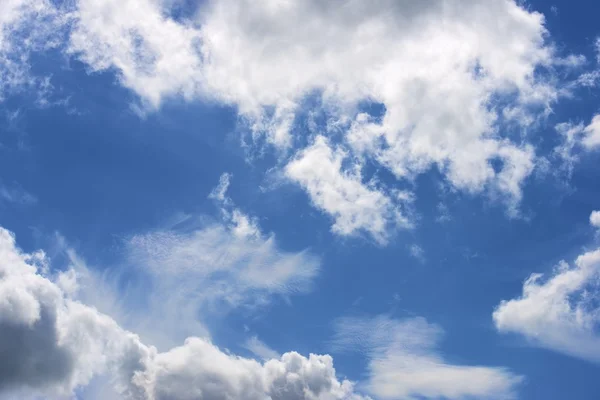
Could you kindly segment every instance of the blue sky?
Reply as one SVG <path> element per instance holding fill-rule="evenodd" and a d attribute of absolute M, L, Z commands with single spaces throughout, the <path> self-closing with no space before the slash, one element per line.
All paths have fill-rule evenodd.
<path fill-rule="evenodd" d="M 600 153 L 600 36 L 595 2 L 482 0 L 344 2 L 290 1 L 76 0 L 9 0 L 0 4 L 0 360 L 0 399 L 356 399 L 595 399 L 599 397 L 600 325 L 600 175 L 596 167 Z"/>

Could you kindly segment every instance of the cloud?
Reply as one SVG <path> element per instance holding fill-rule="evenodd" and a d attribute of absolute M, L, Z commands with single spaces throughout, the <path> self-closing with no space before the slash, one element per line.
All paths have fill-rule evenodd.
<path fill-rule="evenodd" d="M 233 174 L 225 173 L 221 175 L 218 186 L 210 193 L 209 198 L 215 200 L 220 210 L 222 216 L 224 220 L 229 226 L 232 231 L 236 236 L 260 238 L 262 235 L 256 219 L 248 216 L 235 206 L 231 199 L 226 194 Z"/>
<path fill-rule="evenodd" d="M 134 363 L 142 356 L 143 348 L 136 348 L 136 337 L 119 328 L 112 319 L 99 313 L 94 309 L 72 300 L 45 272 L 48 268 L 46 256 L 41 252 L 30 254 L 23 253 L 16 247 L 14 235 L 2 228 L 0 234 L 0 350 L 3 355 L 0 365 L 0 392 L 10 394 L 27 390 L 32 394 L 55 396 L 67 395 L 77 386 L 86 385 L 94 375 L 114 370 L 118 364 L 126 362 Z"/>
<path fill-rule="evenodd" d="M 266 398 L 274 400 L 329 400 L 339 399 L 358 400 L 366 398 L 354 393 L 351 383 L 347 381 L 339 382 L 336 378 L 331 357 L 312 355 L 307 358 L 293 352 L 284 354 L 280 359 L 273 359 L 261 364 L 253 360 L 245 359 L 227 354 L 205 341 L 192 337 L 182 346 L 156 356 L 146 370 L 134 377 L 134 383 L 144 388 L 147 399 L 237 399 L 262 400 Z"/>
<path fill-rule="evenodd" d="M 263 342 L 256 336 L 252 336 L 244 343 L 244 347 L 254 354 L 255 356 L 259 357 L 264 360 L 272 359 L 276 358 L 280 358 L 280 354 L 271 348 Z"/>
<path fill-rule="evenodd" d="M 159 2 L 144 0 L 107 1 L 89 0 L 78 0 L 73 14 L 74 22 L 67 51 L 89 65 L 92 71 L 113 69 L 117 71 L 123 85 L 133 90 L 151 107 L 157 108 L 165 96 L 181 96 L 188 99 L 198 96 L 202 85 L 200 32 L 190 24 L 177 22 L 164 14 Z M 138 18 L 129 18 L 134 13 Z"/>
<path fill-rule="evenodd" d="M 590 223 L 593 227 L 600 228 L 600 211 L 593 211 L 590 216 Z"/>
<path fill-rule="evenodd" d="M 587 126 L 582 123 L 565 122 L 557 124 L 555 128 L 558 133 L 562 135 L 562 143 L 557 146 L 554 151 L 557 156 L 562 159 L 570 174 L 574 166 L 579 160 L 579 156 L 580 152 L 593 151 L 600 148 L 600 115 L 595 115 Z"/>
<path fill-rule="evenodd" d="M 37 198 L 20 187 L 18 186 L 6 186 L 0 182 L 0 203 L 2 200 L 10 203 L 22 205 L 29 205 L 37 203 Z"/>
<path fill-rule="evenodd" d="M 411 256 L 421 262 L 425 262 L 425 253 L 422 247 L 416 244 L 412 244 L 409 248 L 409 252 Z"/>
<path fill-rule="evenodd" d="M 406 1 L 379 0 L 367 6 L 358 1 L 339 3 L 315 1 L 255 2 L 247 0 L 206 1 L 195 13 L 174 20 L 170 14 L 172 3 L 143 0 L 78 0 L 72 14 L 74 21 L 67 51 L 90 66 L 91 71 L 115 70 L 122 84 L 137 93 L 150 109 L 157 109 L 165 99 L 176 97 L 214 101 L 236 107 L 254 137 L 262 137 L 285 153 L 304 141 L 305 130 L 295 129 L 308 97 L 318 96 L 318 111 L 326 114 L 327 124 L 317 127 L 318 135 L 335 135 L 353 156 L 371 160 L 400 180 L 410 180 L 435 167 L 454 188 L 472 193 L 486 193 L 507 204 L 510 215 L 517 216 L 524 182 L 536 165 L 535 148 L 511 133 L 511 125 L 529 125 L 540 115 L 546 115 L 560 94 L 551 74 L 554 68 L 579 68 L 581 56 L 558 57 L 549 42 L 543 15 L 529 10 L 514 0 Z M 368 227 L 364 222 L 342 223 L 335 217 L 334 231 L 341 232 L 358 226 L 381 236 L 383 219 Z M 361 111 L 364 102 L 380 104 L 385 111 L 380 119 Z M 352 214 L 350 218 L 366 219 L 386 201 L 380 198 L 375 205 L 368 201 L 364 215 Z M 303 156 L 316 149 L 308 147 Z M 138 18 L 127 18 L 133 12 Z"/>
<path fill-rule="evenodd" d="M 32 53 L 43 51 L 50 48 L 58 47 L 65 27 L 69 17 L 67 7 L 59 8 L 50 0 L 4 0 L 0 6 L 0 101 L 4 99 L 8 94 L 28 89 L 37 93 L 38 101 L 44 102 L 50 88 L 48 78 L 36 76 L 31 73 L 30 57 Z"/>
<path fill-rule="evenodd" d="M 225 173 L 210 197 L 214 199 L 220 213 L 219 219 L 187 217 L 174 227 L 137 234 L 124 239 L 122 261 L 101 275 L 90 268 L 71 250 L 66 250 L 78 274 L 81 288 L 78 295 L 81 299 L 114 316 L 120 324 L 139 333 L 144 340 L 162 349 L 171 347 L 182 342 L 188 336 L 210 336 L 205 324 L 223 317 L 235 309 L 251 312 L 268 305 L 276 296 L 289 301 L 291 296 L 309 292 L 321 266 L 320 259 L 308 250 L 291 251 L 280 248 L 275 234 L 262 232 L 256 219 L 243 213 L 226 194 L 231 175 Z M 135 309 L 133 316 L 128 312 Z"/>
<path fill-rule="evenodd" d="M 399 207 L 383 192 L 372 185 L 364 184 L 361 176 L 360 165 L 355 165 L 354 170 L 344 170 L 342 165 L 346 157 L 344 150 L 331 148 L 326 138 L 319 136 L 315 139 L 314 144 L 303 150 L 285 167 L 285 174 L 287 178 L 299 184 L 305 189 L 316 206 L 332 216 L 335 222 L 332 227 L 333 232 L 342 235 L 353 235 L 360 231 L 368 232 L 378 243 L 386 243 L 389 229 L 396 226 L 409 227 L 410 223 Z"/>
<path fill-rule="evenodd" d="M 600 324 L 600 308 L 598 307 L 600 275 L 600 248 L 580 254 L 572 266 L 563 260 L 547 276 L 537 273 L 533 274 L 524 282 L 522 295 L 518 298 L 502 301 L 494 311 L 493 320 L 499 332 L 519 334 L 530 340 L 532 344 L 575 357 L 594 362 L 600 362 L 600 336 L 597 329 Z M 595 226 L 596 213 L 591 213 L 590 222 Z"/>
<path fill-rule="evenodd" d="M 239 357 L 219 349 L 206 338 L 189 337 L 183 345 L 160 352 L 152 346 L 145 345 L 138 336 L 120 327 L 112 318 L 77 300 L 73 296 L 78 289 L 76 270 L 53 273 L 43 252 L 28 254 L 17 249 L 14 236 L 7 230 L 0 228 L 0 350 L 3 355 L 0 365 L 0 395 L 22 398 L 63 398 L 71 395 L 75 389 L 84 389 L 94 379 L 106 376 L 102 381 L 112 386 L 112 392 L 124 399 L 143 400 L 208 398 L 221 400 L 226 398 L 300 400 L 365 399 L 354 392 L 352 382 L 337 380 L 332 358 L 326 355 L 311 355 L 307 358 L 295 352 L 289 352 L 263 363 Z"/>
<path fill-rule="evenodd" d="M 436 348 L 443 333 L 441 328 L 428 322 L 422 318 L 395 320 L 385 316 L 378 316 L 373 318 L 358 318 L 354 317 L 342 318 L 336 322 L 336 334 L 333 340 L 333 347 L 338 351 L 360 351 L 367 357 L 369 378 L 365 384 L 370 394 L 382 399 L 407 399 L 436 398 L 461 399 L 465 398 L 506 399 L 514 397 L 514 391 L 522 379 L 504 368 L 477 366 L 467 366 L 451 364 L 445 361 Z"/>
<path fill-rule="evenodd" d="M 583 129 L 581 142 L 586 149 L 595 149 L 600 147 L 600 115 L 595 115 L 592 119 L 589 125 L 588 125 Z"/>
<path fill-rule="evenodd" d="M 308 252 L 292 253 L 282 251 L 277 247 L 274 236 L 256 238 L 238 236 L 226 227 L 216 224 L 185 232 L 159 231 L 132 237 L 127 245 L 128 259 L 131 264 L 138 267 L 137 274 L 147 275 L 154 288 L 149 305 L 150 310 L 164 310 L 164 317 L 170 321 L 196 320 L 195 316 L 202 311 L 204 315 L 213 315 L 235 307 L 250 307 L 263 304 L 273 295 L 287 296 L 307 291 L 320 266 L 319 260 Z"/>

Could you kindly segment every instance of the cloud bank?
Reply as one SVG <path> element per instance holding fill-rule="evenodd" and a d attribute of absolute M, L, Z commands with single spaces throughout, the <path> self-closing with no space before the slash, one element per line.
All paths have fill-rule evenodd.
<path fill-rule="evenodd" d="M 434 167 L 452 188 L 474 194 L 484 194 L 505 204 L 510 215 L 518 217 L 523 185 L 537 164 L 536 149 L 519 130 L 547 114 L 562 92 L 553 71 L 582 66 L 582 56 L 559 57 L 550 40 L 542 15 L 513 0 L 486 1 L 482 0 L 408 1 L 378 0 L 367 5 L 359 1 L 270 1 L 257 3 L 247 0 L 206 1 L 190 14 L 175 17 L 173 1 L 129 0 L 78 0 L 61 9 L 46 2 L 44 8 L 57 15 L 64 38 L 60 50 L 84 63 L 90 72 L 113 71 L 121 84 L 139 96 L 147 110 L 155 110 L 171 98 L 210 101 L 235 107 L 253 138 L 263 138 L 279 152 L 282 174 L 306 190 L 314 205 L 333 218 L 332 232 L 341 235 L 366 233 L 382 244 L 393 230 L 412 226 L 403 208 L 404 198 L 396 199 L 391 188 L 399 182 L 408 183 Z M 393 176 L 396 181 L 375 185 L 360 172 L 370 162 Z M 306 132 L 298 121 L 307 113 L 324 115 L 325 120 Z M 31 9 L 29 0 L 10 0 L 10 10 Z M 594 144 L 594 121 L 586 130 L 586 145 Z M 376 105 L 383 110 L 380 116 L 368 111 L 368 105 Z M 331 205 L 331 195 L 341 199 L 341 206 Z M 309 106 L 309 98 L 317 98 L 316 106 Z M 310 157 L 323 152 L 322 160 Z M 307 172 L 302 165 L 316 165 Z"/>
<path fill-rule="evenodd" d="M 205 338 L 189 337 L 182 345 L 160 353 L 155 347 L 144 344 L 137 335 L 122 328 L 112 318 L 77 300 L 72 296 L 77 287 L 76 275 L 73 271 L 50 275 L 48 261 L 43 252 L 28 254 L 17 249 L 14 236 L 2 227 L 0 231 L 0 350 L 4 356 L 0 365 L 0 395 L 22 398 L 41 396 L 48 398 L 66 398 L 98 376 L 107 376 L 114 392 L 122 399 L 261 399 L 285 400 L 298 399 L 324 400 L 343 399 L 364 399 L 354 392 L 352 382 L 337 380 L 331 356 L 311 355 L 307 358 L 293 351 L 263 363 L 233 355 L 218 348 Z"/>

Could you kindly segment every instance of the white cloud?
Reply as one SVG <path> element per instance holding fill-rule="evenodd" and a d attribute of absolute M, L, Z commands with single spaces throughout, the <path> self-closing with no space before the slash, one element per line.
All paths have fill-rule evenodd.
<path fill-rule="evenodd" d="M 249 237 L 260 238 L 262 235 L 256 219 L 248 216 L 235 206 L 231 199 L 226 194 L 233 174 L 225 173 L 221 175 L 218 186 L 212 191 L 209 197 L 217 202 L 223 218 L 235 235 L 242 237 Z"/>
<path fill-rule="evenodd" d="M 598 307 L 600 275 L 600 249 L 579 255 L 572 266 L 562 260 L 547 277 L 538 273 L 533 274 L 524 282 L 522 295 L 514 299 L 502 301 L 492 315 L 498 331 L 520 334 L 536 345 L 572 356 L 595 362 L 600 362 L 600 336 L 597 329 L 600 324 L 600 308 Z M 592 213 L 590 220 L 593 226 L 596 215 Z"/>
<path fill-rule="evenodd" d="M 335 222 L 332 227 L 333 232 L 342 235 L 352 235 L 362 230 L 369 234 L 380 243 L 386 243 L 389 228 L 395 226 L 410 226 L 408 219 L 404 216 L 398 206 L 384 193 L 372 185 L 368 185 L 363 182 L 359 164 L 355 164 L 352 170 L 344 169 L 342 165 L 347 155 L 342 149 L 332 149 L 326 138 L 319 136 L 315 140 L 314 144 L 303 150 L 285 167 L 285 173 L 287 177 L 301 185 L 307 192 L 315 205 L 332 216 Z"/>
<path fill-rule="evenodd" d="M 292 296 L 309 292 L 321 266 L 320 259 L 307 249 L 295 252 L 281 249 L 274 234 L 261 232 L 256 220 L 240 211 L 226 194 L 231 175 L 224 174 L 211 196 L 218 204 L 221 219 L 212 220 L 205 216 L 177 218 L 175 223 L 166 228 L 124 238 L 120 259 L 112 266 L 93 267 L 88 265 L 60 235 L 54 249 L 67 258 L 76 275 L 63 274 L 57 280 L 57 284 L 74 298 L 111 316 L 125 329 L 136 332 L 144 342 L 164 350 L 180 344 L 189 336 L 211 337 L 207 325 L 221 322 L 231 311 L 236 310 L 252 315 L 276 298 L 291 302 Z"/>
<path fill-rule="evenodd" d="M 355 155 L 373 160 L 400 179 L 410 179 L 436 166 L 454 188 L 474 193 L 488 192 L 507 203 L 511 214 L 516 216 L 524 182 L 535 166 L 534 148 L 521 141 L 509 139 L 502 118 L 528 125 L 533 119 L 530 106 L 541 107 L 544 115 L 560 93 L 550 80 L 536 79 L 535 70 L 554 65 L 563 68 L 580 65 L 581 57 L 557 58 L 548 43 L 543 15 L 528 10 L 514 0 L 408 1 L 379 0 L 368 6 L 355 0 L 340 6 L 336 2 L 223 0 L 206 2 L 195 15 L 176 21 L 169 16 L 170 3 L 145 0 L 78 0 L 74 14 L 76 20 L 68 49 L 95 70 L 116 70 L 123 85 L 133 90 L 152 107 L 158 107 L 165 98 L 176 96 L 210 99 L 236 106 L 255 135 L 263 135 L 276 147 L 288 149 L 299 143 L 291 132 L 305 97 L 319 93 L 321 109 Z M 363 101 L 380 102 L 386 110 L 380 121 L 356 111 Z M 365 220 L 373 213 L 368 207 L 363 216 L 353 212 L 352 216 Z M 352 229 L 348 224 L 336 224 L 334 230 Z M 381 226 L 365 228 L 381 235 Z M 502 98 L 510 99 L 510 107 L 503 106 Z M 496 160 L 502 168 L 492 167 Z"/>
<path fill-rule="evenodd" d="M 416 244 L 412 244 L 409 248 L 410 255 L 416 259 L 421 262 L 425 262 L 425 253 L 422 247 Z"/>
<path fill-rule="evenodd" d="M 280 354 L 276 351 L 271 348 L 263 342 L 256 336 L 252 336 L 244 343 L 244 347 L 251 352 L 256 356 L 264 360 L 280 358 Z"/>
<path fill-rule="evenodd" d="M 590 216 L 590 223 L 593 227 L 600 228 L 600 211 L 593 211 Z"/>
<path fill-rule="evenodd" d="M 58 9 L 51 0 L 3 0 L 0 5 L 0 101 L 8 94 L 26 88 L 37 92 L 39 99 L 42 103 L 48 94 L 48 79 L 31 75 L 30 55 L 34 52 L 58 46 L 58 42 L 66 22 L 69 18 L 68 9 Z"/>
<path fill-rule="evenodd" d="M 0 352 L 4 355 L 0 363 L 0 395 L 25 399 L 40 396 L 51 399 L 69 397 L 75 389 L 84 389 L 92 381 L 111 385 L 113 389 L 91 388 L 89 396 L 110 393 L 124 399 L 141 400 L 181 400 L 201 397 L 207 399 L 245 399 L 302 400 L 364 399 L 354 392 L 352 382 L 337 380 L 331 356 L 311 355 L 307 358 L 293 352 L 286 353 L 279 358 L 261 363 L 222 351 L 206 339 L 191 337 L 181 346 L 159 353 L 154 347 L 145 345 L 136 335 L 122 328 L 110 317 L 74 299 L 71 294 L 77 290 L 77 273 L 70 271 L 53 277 L 47 273 L 49 266 L 43 253 L 25 254 L 16 247 L 14 235 L 0 227 Z"/>
<path fill-rule="evenodd" d="M 152 314 L 162 311 L 163 317 L 168 321 L 195 321 L 201 311 L 206 317 L 236 307 L 250 307 L 265 303 L 273 295 L 287 296 L 310 289 L 311 282 L 318 272 L 320 264 L 319 260 L 308 252 L 290 253 L 279 249 L 273 236 L 255 238 L 237 235 L 223 225 L 216 224 L 206 226 L 187 232 L 160 231 L 133 237 L 128 243 L 128 260 L 142 276 L 147 275 L 154 288 L 148 307 Z M 182 329 L 178 324 L 168 324 L 171 328 Z M 184 332 L 187 336 L 193 332 Z"/>
<path fill-rule="evenodd" d="M 145 311 L 136 313 L 143 318 L 132 326 L 144 339 L 161 348 L 170 347 L 190 336 L 206 336 L 205 319 L 218 318 L 236 307 L 251 310 L 269 303 L 273 296 L 280 296 L 287 299 L 292 295 L 309 291 L 313 281 L 320 269 L 320 259 L 307 250 L 292 252 L 281 249 L 278 245 L 275 235 L 262 233 L 255 219 L 243 213 L 226 194 L 231 175 L 224 174 L 211 196 L 216 201 L 221 213 L 221 220 L 211 222 L 204 218 L 181 221 L 176 229 L 158 230 L 129 237 L 125 244 L 125 263 L 135 278 L 126 280 L 129 301 L 134 303 L 117 307 L 110 305 L 105 310 L 111 310 L 134 307 Z M 124 285 L 120 276 L 111 286 Z M 131 316 L 118 321 L 124 324 L 132 320 Z M 94 299 L 107 296 L 97 296 L 92 293 Z M 154 328 L 160 320 L 159 329 Z M 147 292 L 148 284 L 153 288 Z M 122 275 L 123 266 L 119 266 Z"/>
<path fill-rule="evenodd" d="M 506 369 L 494 367 L 456 365 L 445 362 L 436 348 L 443 332 L 438 326 L 427 323 L 422 317 L 403 320 L 393 320 L 383 315 L 373 318 L 342 318 L 336 324 L 336 334 L 333 341 L 334 348 L 338 350 L 363 352 L 369 361 L 368 368 L 369 376 L 366 387 L 371 394 L 382 399 L 407 399 L 436 398 L 459 399 L 467 398 L 490 399 L 506 399 L 514 397 L 514 391 L 522 379 Z"/>
<path fill-rule="evenodd" d="M 159 2 L 144 0 L 78 0 L 74 14 L 74 27 L 70 35 L 69 52 L 75 54 L 95 71 L 110 69 L 118 71 L 122 84 L 134 91 L 152 107 L 158 107 L 164 97 L 175 96 L 182 96 L 189 99 L 198 95 L 202 79 L 200 45 L 200 32 L 190 25 L 177 22 L 164 15 Z"/>
<path fill-rule="evenodd" d="M 555 128 L 558 133 L 562 135 L 562 143 L 554 149 L 555 154 L 564 162 L 568 173 L 571 174 L 575 165 L 579 160 L 579 155 L 581 151 L 593 151 L 600 147 L 600 115 L 595 115 L 589 124 L 566 122 L 557 124 Z"/>
<path fill-rule="evenodd" d="M 595 115 L 592 119 L 589 125 L 586 126 L 583 130 L 583 135 L 582 142 L 583 146 L 587 149 L 594 149 L 600 146 L 600 115 Z"/>
<path fill-rule="evenodd" d="M 99 313 L 94 309 L 72 300 L 62 289 L 44 274 L 46 259 L 43 253 L 24 254 L 16 248 L 14 235 L 0 227 L 0 351 L 3 355 L 0 368 L 0 389 L 4 394 L 35 393 L 51 396 L 67 395 L 77 386 L 86 385 L 94 375 L 114 371 L 120 363 L 129 362 L 133 365 L 143 354 L 142 348 L 135 348 L 136 340 L 134 336 L 120 329 L 112 319 Z"/>
<path fill-rule="evenodd" d="M 266 399 L 279 400 L 332 400 L 336 399 L 353 400 L 366 399 L 361 396 L 353 393 L 352 383 L 345 381 L 341 382 L 336 379 L 331 357 L 311 355 L 308 359 L 294 352 L 286 353 L 279 359 L 273 359 L 261 364 L 253 360 L 245 359 L 224 353 L 208 342 L 192 337 L 182 346 L 157 355 L 143 372 L 134 376 L 134 383 L 145 389 L 147 399 L 175 399 L 179 400 L 203 398 L 208 399 L 237 399 L 260 400 Z"/>
<path fill-rule="evenodd" d="M 23 205 L 29 205 L 33 204 L 37 202 L 37 198 L 20 187 L 18 186 L 6 186 L 0 182 L 0 199 L 10 203 L 18 204 Z"/>

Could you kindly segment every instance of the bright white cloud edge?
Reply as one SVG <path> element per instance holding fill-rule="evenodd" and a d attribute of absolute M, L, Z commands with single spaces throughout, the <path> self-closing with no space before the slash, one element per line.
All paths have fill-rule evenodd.
<path fill-rule="evenodd" d="M 521 335 L 535 345 L 568 355 L 600 364 L 600 335 L 598 331 L 600 324 L 600 308 L 597 303 L 600 296 L 600 249 L 585 252 L 577 257 L 572 266 L 563 260 L 550 272 L 546 274 L 534 273 L 524 282 L 522 296 L 509 300 L 503 300 L 493 312 L 493 319 L 497 329 L 501 332 Z M 591 226 L 598 227 L 598 212 L 594 211 L 590 217 Z"/>

